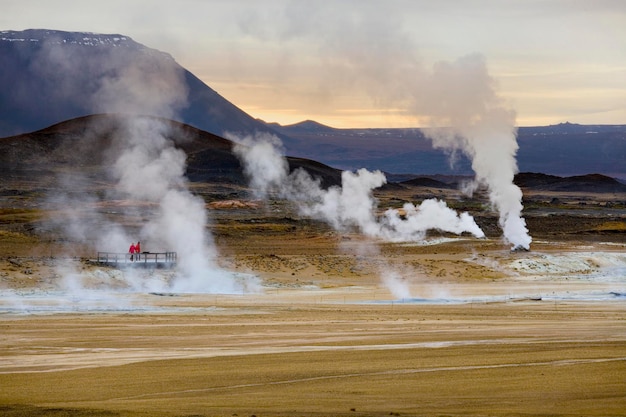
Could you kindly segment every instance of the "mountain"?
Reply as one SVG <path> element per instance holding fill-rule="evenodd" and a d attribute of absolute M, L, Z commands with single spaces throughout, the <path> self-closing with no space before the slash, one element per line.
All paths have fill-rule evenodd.
<path fill-rule="evenodd" d="M 0 139 L 0 186 L 32 184 L 36 187 L 53 186 L 63 186 L 55 183 L 60 177 L 76 175 L 94 183 L 106 183 L 110 178 L 109 168 L 131 142 L 127 127 L 129 121 L 159 126 L 159 131 L 165 131 L 166 138 L 172 141 L 175 147 L 184 151 L 187 155 L 186 176 L 193 182 L 241 184 L 247 184 L 239 159 L 232 153 L 233 142 L 205 131 L 171 120 L 149 116 L 133 116 L 117 114 L 99 114 L 72 119 L 35 132 Z M 341 184 L 341 171 L 309 159 L 287 157 L 290 171 L 302 167 L 326 187 Z"/>
<path fill-rule="evenodd" d="M 94 114 L 116 113 L 146 115 L 167 118 L 222 137 L 228 132 L 243 135 L 265 132 L 279 136 L 288 155 L 315 161 L 340 169 L 349 170 L 364 168 L 395 174 L 430 175 L 472 175 L 470 161 L 462 154 L 451 155 L 434 148 L 422 129 L 336 129 L 311 120 L 284 126 L 255 119 L 222 97 L 194 75 L 182 67 L 168 54 L 145 46 L 124 35 L 69 32 L 33 29 L 22 31 L 0 31 L 0 137 L 34 132 L 65 121 Z M 519 128 L 517 161 L 520 172 L 538 172 L 560 176 L 571 176 L 597 173 L 626 180 L 626 126 L 584 125 L 563 123 L 558 125 Z"/>
<path fill-rule="evenodd" d="M 68 193 L 78 183 L 81 189 L 104 190 L 112 183 L 111 167 L 132 141 L 129 135 L 129 122 L 159 127 L 159 132 L 186 154 L 186 176 L 191 182 L 227 186 L 248 184 L 239 160 L 232 151 L 234 143 L 218 136 L 172 120 L 150 116 L 133 116 L 118 114 L 99 114 L 72 119 L 35 132 L 0 139 L 0 196 L 10 196 L 47 193 L 58 188 Z M 566 177 L 536 173 L 520 173 L 515 176 L 515 183 L 524 189 L 558 192 L 626 193 L 626 185 L 604 175 L 596 174 Z M 431 189 L 457 189 L 459 183 L 469 178 L 460 176 L 431 175 L 406 178 L 390 176 L 390 183 L 385 186 L 387 190 L 425 187 Z M 301 168 L 320 180 L 323 187 L 341 185 L 341 171 L 310 159 L 287 156 L 290 171 Z"/>
<path fill-rule="evenodd" d="M 472 175 L 471 164 L 463 154 L 449 155 L 445 152 L 434 148 L 422 129 L 336 129 L 307 121 L 300 124 L 285 126 L 274 125 L 274 129 L 297 140 L 285 146 L 290 155 L 303 155 L 341 169 L 352 170 L 360 168 L 377 169 L 396 174 L 432 175 L 436 174 L 455 175 Z M 570 123 L 563 123 L 558 125 L 518 128 L 518 144 L 517 161 L 520 172 L 536 172 L 564 176 L 584 175 L 590 173 L 597 173 L 626 180 L 626 125 L 582 125 Z"/>
<path fill-rule="evenodd" d="M 0 124 L 0 137 L 32 132 L 66 120 L 97 113 L 132 113 L 166 117 L 221 136 L 226 132 L 250 134 L 256 131 L 275 133 L 272 129 L 242 111 L 181 66 L 168 54 L 145 46 L 124 35 L 86 33 L 31 29 L 22 31 L 0 31 Z"/>
<path fill-rule="evenodd" d="M 519 150 L 517 156 L 520 171 L 536 172 L 564 176 L 577 176 L 592 173 L 599 173 L 607 176 L 626 179 L 626 125 L 582 125 L 570 123 L 562 123 L 543 127 L 522 127 L 518 129 L 518 138 Z"/>
<path fill-rule="evenodd" d="M 306 120 L 295 124 L 283 126 L 275 125 L 277 127 L 286 134 L 291 135 L 316 134 L 331 133 L 337 130 L 333 128 L 312 120 Z"/>

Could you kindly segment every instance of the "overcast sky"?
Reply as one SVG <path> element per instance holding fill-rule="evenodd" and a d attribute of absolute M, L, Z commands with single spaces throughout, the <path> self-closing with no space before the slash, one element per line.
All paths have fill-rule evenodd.
<path fill-rule="evenodd" d="M 102 1 L 46 0 L 1 0 L 0 30 L 19 30 L 34 28 L 124 34 L 149 47 L 168 52 L 182 65 L 227 99 L 254 117 L 286 124 L 311 119 L 336 127 L 403 127 L 420 125 L 420 115 L 407 113 L 401 100 L 402 76 L 431 70 L 439 61 L 454 61 L 471 54 L 481 54 L 507 106 L 516 111 L 518 126 L 544 125 L 565 122 L 592 124 L 626 124 L 626 0 L 319 0 L 110 0 Z"/>

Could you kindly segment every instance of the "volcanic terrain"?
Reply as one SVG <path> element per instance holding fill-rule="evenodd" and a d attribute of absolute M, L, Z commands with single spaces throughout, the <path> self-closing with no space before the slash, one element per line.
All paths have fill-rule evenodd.
<path fill-rule="evenodd" d="M 176 122 L 158 119 L 167 126 L 167 138 L 187 155 L 185 184 L 193 195 L 201 199 L 208 214 L 206 233 L 211 239 L 215 268 L 238 284 L 236 293 L 174 292 L 165 284 L 175 279 L 176 270 L 108 267 L 93 262 L 98 246 L 66 230 L 68 212 L 81 224 L 94 225 L 105 220 L 135 234 L 154 219 L 155 203 L 122 197 L 111 169 L 123 147 L 118 130 L 126 116 L 100 115 L 71 120 L 30 134 L 0 139 L 0 324 L 4 330 L 0 348 L 0 409 L 5 416 L 262 416 L 577 415 L 618 416 L 626 409 L 626 335 L 624 323 L 626 288 L 626 194 L 622 184 L 600 175 L 567 178 L 526 173 L 515 178 L 524 191 L 524 217 L 533 241 L 530 251 L 514 252 L 502 240 L 498 219 L 482 189 L 468 197 L 457 189 L 467 177 L 419 177 L 374 189 L 377 217 L 386 210 L 435 197 L 446 201 L 451 208 L 470 213 L 486 234 L 485 239 L 430 230 L 421 242 L 389 242 L 367 237 L 355 229 L 338 230 L 300 212 L 295 204 L 274 193 L 261 200 L 248 185 L 247 177 L 228 140 Z M 327 188 L 342 184 L 340 171 L 307 159 L 287 158 L 290 171 L 302 167 Z M 58 205 L 60 194 L 85 203 L 80 208 Z"/>

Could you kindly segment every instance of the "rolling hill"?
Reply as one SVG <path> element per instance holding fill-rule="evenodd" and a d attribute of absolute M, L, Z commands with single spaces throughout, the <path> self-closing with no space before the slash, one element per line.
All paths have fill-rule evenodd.
<path fill-rule="evenodd" d="M 167 139 L 171 140 L 175 147 L 184 151 L 187 156 L 186 165 L 186 175 L 192 182 L 246 184 L 247 180 L 244 175 L 239 159 L 232 153 L 233 142 L 205 131 L 171 120 L 149 116 L 134 116 L 115 114 L 99 114 L 72 119 L 35 132 L 0 139 L 0 178 L 4 186 L 27 183 L 45 185 L 55 181 L 61 175 L 78 175 L 91 181 L 101 183 L 109 180 L 109 168 L 122 151 L 131 141 L 123 125 L 130 119 L 144 121 L 148 123 L 155 121 L 165 126 Z M 290 170 L 302 168 L 321 181 L 326 186 L 341 184 L 341 171 L 305 158 L 287 157 Z"/>

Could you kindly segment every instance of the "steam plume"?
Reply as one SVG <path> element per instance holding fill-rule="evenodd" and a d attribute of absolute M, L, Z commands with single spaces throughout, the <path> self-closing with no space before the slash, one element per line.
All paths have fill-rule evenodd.
<path fill-rule="evenodd" d="M 225 135 L 237 143 L 233 150 L 242 162 L 244 173 L 249 180 L 253 192 L 257 198 L 265 199 L 272 190 L 280 189 L 285 181 L 289 171 L 287 160 L 281 156 L 282 143 L 276 136 L 264 133 L 258 133 L 255 137 L 249 136 L 240 138 L 236 135 L 228 133 Z"/>
<path fill-rule="evenodd" d="M 210 292 L 231 293 L 239 290 L 235 278 L 216 266 L 216 250 L 206 227 L 208 219 L 204 201 L 190 192 L 185 176 L 186 156 L 172 139 L 185 140 L 181 133 L 173 131 L 171 125 L 156 117 L 139 117 L 139 113 L 172 118 L 187 101 L 187 89 L 182 68 L 169 57 L 148 52 L 136 55 L 113 51 L 103 57 L 96 57 L 100 62 L 89 62 L 90 66 L 101 66 L 105 70 L 97 81 L 99 86 L 89 100 L 94 111 L 119 114 L 116 121 L 118 125 L 107 142 L 109 146 L 104 152 L 104 163 L 109 165 L 108 178 L 114 186 L 104 192 L 106 200 L 130 202 L 124 209 L 126 218 L 135 219 L 132 224 L 121 225 L 98 213 L 98 206 L 104 202 L 102 195 L 96 195 L 84 185 L 92 183 L 78 176 L 63 178 L 68 190 L 79 191 L 70 195 L 56 195 L 56 202 L 70 209 L 70 215 L 65 219 L 63 229 L 68 230 L 72 238 L 103 251 L 126 252 L 131 242 L 142 241 L 142 249 L 154 252 L 174 251 L 178 253 L 178 266 L 175 275 L 153 280 L 136 279 L 137 271 L 126 272 L 126 283 L 131 289 L 170 290 L 189 292 Z M 64 50 L 56 47 L 54 56 L 60 62 L 73 56 L 62 56 Z M 90 135 L 97 137 L 100 127 L 94 125 L 82 140 L 87 140 Z M 74 274 L 72 289 L 80 286 L 80 274 Z M 150 288 L 146 288 L 145 282 L 150 282 Z M 64 276 L 71 276 L 64 270 Z"/>
<path fill-rule="evenodd" d="M 139 232 L 139 236 L 159 249 L 179 252 L 178 265 L 179 274 L 171 285 L 176 291 L 211 292 L 235 292 L 234 281 L 226 273 L 221 271 L 214 262 L 216 251 L 211 237 L 206 230 L 208 220 L 204 202 L 201 198 L 195 196 L 189 191 L 185 176 L 186 156 L 168 137 L 171 133 L 169 126 L 156 119 L 148 118 L 127 118 L 126 129 L 120 139 L 125 145 L 126 150 L 119 156 L 112 168 L 112 177 L 117 180 L 116 191 L 125 198 L 148 202 L 157 208 Z"/>
<path fill-rule="evenodd" d="M 515 115 L 498 95 L 494 79 L 489 75 L 484 57 L 478 54 L 467 55 L 454 61 L 441 61 L 429 68 L 418 54 L 418 46 L 403 25 L 403 19 L 400 8 L 387 8 L 383 17 L 378 4 L 371 2 L 360 2 L 358 8 L 348 4 L 339 4 L 327 7 L 301 2 L 293 2 L 285 9 L 283 25 L 278 27 L 275 41 L 289 35 L 288 39 L 301 38 L 317 47 L 308 49 L 313 53 L 317 52 L 324 67 L 316 73 L 320 84 L 311 89 L 309 96 L 321 98 L 317 106 L 331 107 L 334 95 L 367 95 L 379 109 L 400 109 L 403 114 L 413 116 L 419 125 L 424 123 L 433 128 L 425 131 L 435 146 L 451 153 L 462 152 L 471 159 L 476 183 L 487 186 L 492 206 L 498 211 L 505 241 L 511 244 L 513 249 L 520 248 L 528 249 L 532 240 L 522 217 L 521 191 L 512 181 L 517 169 L 515 157 L 517 149 Z M 256 24 L 247 28 L 253 34 L 255 28 L 267 28 L 276 26 Z M 259 39 L 267 39 L 267 33 L 259 34 Z M 280 75 L 288 72 L 281 66 Z M 292 43 L 285 42 L 283 47 L 288 48 Z M 294 73 L 299 67 L 292 67 Z"/>
<path fill-rule="evenodd" d="M 483 57 L 479 55 L 470 55 L 451 63 L 445 62 L 436 64 L 429 80 L 417 94 L 428 97 L 426 104 L 422 97 L 415 96 L 413 101 L 416 112 L 428 115 L 432 126 L 449 126 L 449 128 L 436 127 L 425 132 L 433 141 L 433 146 L 454 152 L 459 150 L 469 157 L 476 175 L 475 182 L 487 186 L 491 203 L 499 213 L 499 223 L 503 231 L 504 239 L 515 249 L 521 248 L 528 249 L 532 240 L 521 215 L 522 209 L 522 191 L 512 182 L 517 171 L 516 153 L 518 148 L 516 137 L 515 116 L 513 111 L 507 109 L 496 93 L 493 79 L 489 76 Z"/>
<path fill-rule="evenodd" d="M 468 213 L 458 214 L 447 206 L 445 202 L 432 199 L 424 201 L 418 206 L 408 203 L 403 207 L 404 215 L 394 209 L 385 210 L 384 215 L 378 215 L 378 203 L 371 192 L 386 183 L 385 175 L 379 171 L 371 172 L 363 168 L 355 172 L 343 171 L 342 176 L 342 186 L 325 189 L 304 170 L 299 169 L 289 173 L 288 164 L 278 148 L 278 139 L 264 136 L 240 138 L 229 135 L 237 144 L 233 149 L 244 165 L 244 170 L 252 186 L 258 187 L 259 195 L 266 197 L 273 194 L 290 200 L 296 203 L 301 214 L 324 221 L 336 230 L 344 232 L 355 229 L 369 237 L 389 241 L 422 241 L 428 230 L 435 229 L 459 234 L 470 233 L 476 237 L 484 237 L 484 234 Z M 376 263 L 382 282 L 396 298 L 406 299 L 411 297 L 410 284 L 420 276 L 414 271 L 398 268 L 383 259 L 377 259 Z M 367 240 L 356 245 L 343 246 L 343 251 L 352 251 L 359 258 L 381 258 L 379 244 L 373 240 Z"/>
<path fill-rule="evenodd" d="M 238 143 L 233 150 L 243 162 L 245 172 L 250 179 L 251 185 L 257 187 L 264 196 L 271 190 L 281 196 L 297 203 L 301 214 L 325 221 L 334 228 L 341 231 L 356 228 L 365 235 L 390 241 L 414 241 L 423 239 L 427 230 L 434 229 L 460 234 L 466 232 L 470 233 L 477 237 L 484 237 L 484 234 L 468 213 L 459 214 L 448 208 L 444 201 L 426 200 L 419 206 L 408 204 L 404 207 L 405 218 L 396 210 L 389 208 L 381 218 L 377 217 L 378 203 L 371 192 L 386 183 L 386 178 L 382 172 L 361 169 L 356 172 L 344 171 L 342 175 L 342 187 L 333 186 L 326 190 L 305 171 L 300 169 L 290 173 L 285 159 L 276 146 L 277 137 L 268 141 L 266 136 L 254 138 L 249 137 L 240 139 L 231 135 L 231 139 Z"/>

